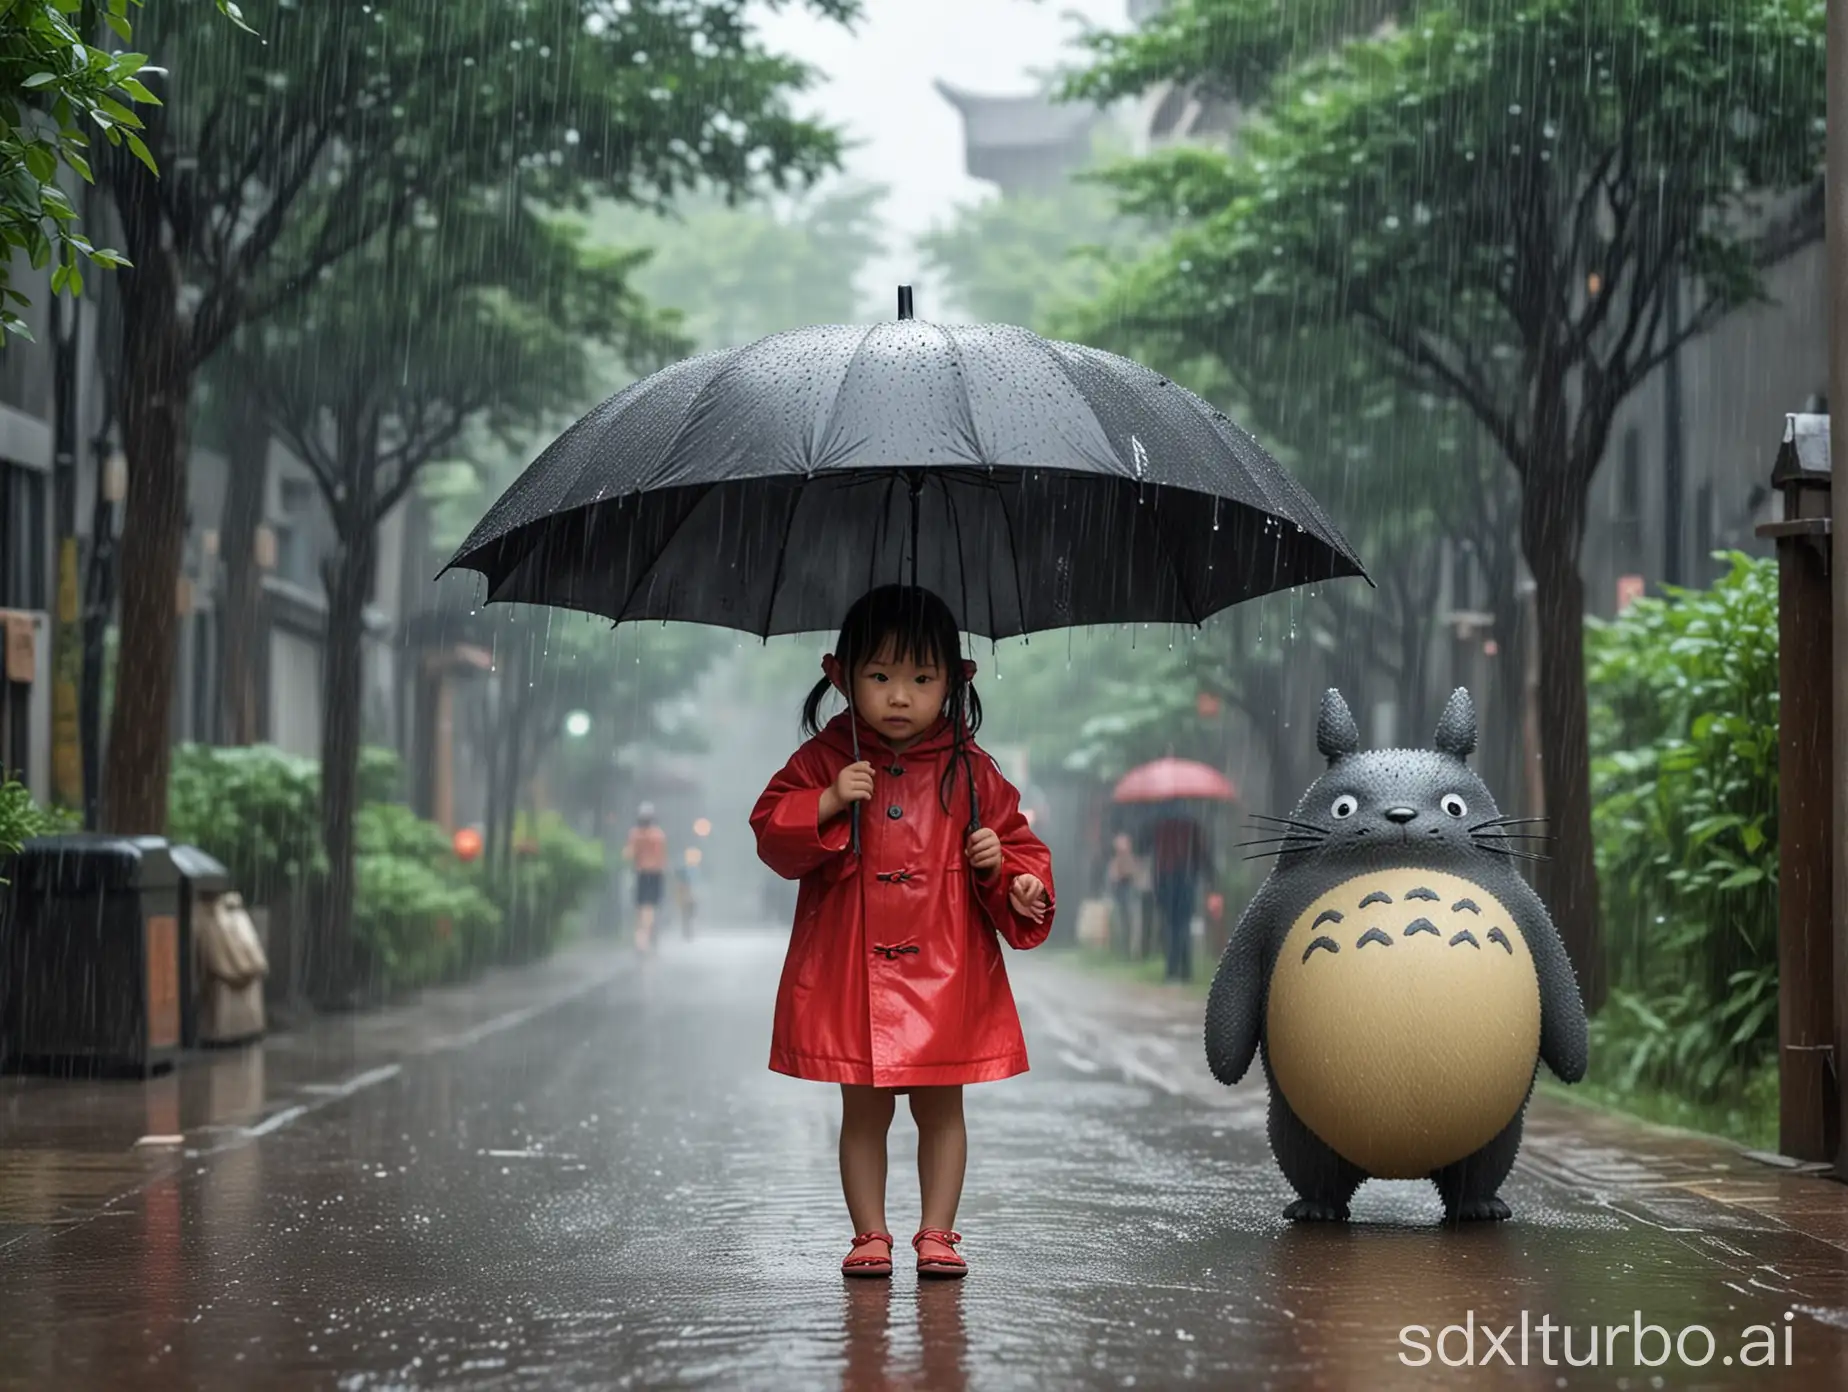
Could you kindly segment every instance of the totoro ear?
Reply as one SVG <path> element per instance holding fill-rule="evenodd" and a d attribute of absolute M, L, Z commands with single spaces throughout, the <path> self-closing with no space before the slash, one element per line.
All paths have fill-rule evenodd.
<path fill-rule="evenodd" d="M 1350 710 L 1337 689 L 1329 688 L 1324 694 L 1321 711 L 1316 730 L 1317 748 L 1332 764 L 1342 757 L 1356 753 L 1360 746 L 1359 732 Z"/>
<path fill-rule="evenodd" d="M 1460 687 L 1454 691 L 1446 705 L 1438 724 L 1434 740 L 1435 750 L 1464 760 L 1474 751 L 1477 741 L 1477 719 L 1471 698 L 1466 688 Z"/>

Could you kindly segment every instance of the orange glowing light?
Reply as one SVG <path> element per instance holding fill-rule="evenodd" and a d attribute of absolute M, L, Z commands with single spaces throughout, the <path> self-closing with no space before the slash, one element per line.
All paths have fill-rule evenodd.
<path fill-rule="evenodd" d="M 457 831 L 454 835 L 452 843 L 455 853 L 460 860 L 466 862 L 475 860 L 483 851 L 483 839 L 479 831 L 465 827 Z"/>
<path fill-rule="evenodd" d="M 712 829 L 712 825 L 709 819 L 702 817 L 695 820 L 692 828 L 695 835 L 703 838 L 709 835 Z"/>

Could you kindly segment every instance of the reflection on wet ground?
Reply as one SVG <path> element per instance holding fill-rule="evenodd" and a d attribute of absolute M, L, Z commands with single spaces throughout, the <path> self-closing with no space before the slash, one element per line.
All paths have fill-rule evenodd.
<path fill-rule="evenodd" d="M 960 1227 L 974 1272 L 966 1283 L 919 1283 L 902 1262 L 893 1281 L 844 1283 L 835 1272 L 849 1231 L 835 1179 L 833 1090 L 764 1071 L 777 936 L 713 934 L 644 966 L 597 951 L 384 1015 L 337 1021 L 143 1085 L 0 1082 L 0 1387 L 729 1387 L 978 1389 L 1023 1387 L 1848 1386 L 1848 1188 L 1755 1166 L 1729 1151 L 1537 1104 L 1529 1151 L 1508 1190 L 1515 1223 L 1445 1233 L 1428 1185 L 1369 1185 L 1348 1229 L 1290 1228 L 1278 1216 L 1289 1196 L 1264 1147 L 1262 1089 L 1219 1089 L 1200 1060 L 1198 1005 L 1159 991 L 1115 988 L 1046 959 L 1014 959 L 1034 1072 L 969 1092 L 972 1161 Z M 1635 1312 L 1670 1335 L 1703 1323 L 1717 1342 L 1708 1366 L 1636 1366 L 1628 1330 L 1597 1367 L 1566 1367 L 1557 1327 L 1543 1355 L 1539 1321 L 1572 1326 L 1576 1360 L 1591 1326 L 1631 1325 Z M 895 1126 L 890 1220 L 903 1255 L 918 1213 L 912 1131 Z M 1512 1356 L 1487 1368 L 1403 1363 L 1454 1323 L 1445 1352 Z M 1728 1364 L 1756 1322 L 1776 1329 L 1772 1370 Z M 1527 1367 L 1520 1367 L 1521 1312 L 1529 1316 Z M 182 1132 L 184 1146 L 135 1143 Z"/>

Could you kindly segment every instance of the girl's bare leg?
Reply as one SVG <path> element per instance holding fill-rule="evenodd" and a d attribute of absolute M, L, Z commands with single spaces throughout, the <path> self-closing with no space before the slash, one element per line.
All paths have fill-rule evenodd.
<path fill-rule="evenodd" d="M 843 1107 L 839 1146 L 839 1161 L 844 1194 L 855 1234 L 886 1230 L 885 1197 L 887 1173 L 887 1136 L 895 1111 L 895 1095 L 889 1090 L 863 1085 L 841 1085 Z"/>
<path fill-rule="evenodd" d="M 951 1230 L 954 1226 L 966 1168 L 967 1140 L 963 1108 L 963 1088 L 959 1086 L 918 1087 L 910 1092 L 910 1108 L 919 1130 L 918 1159 L 922 1206 L 921 1227 Z M 926 1243 L 924 1255 L 943 1255 L 936 1244 Z"/>

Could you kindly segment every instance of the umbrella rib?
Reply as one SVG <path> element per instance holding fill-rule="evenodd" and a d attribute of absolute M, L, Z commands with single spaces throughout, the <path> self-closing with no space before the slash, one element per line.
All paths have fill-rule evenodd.
<path fill-rule="evenodd" d="M 810 480 L 806 475 L 798 485 L 786 518 L 782 542 L 777 552 L 776 566 L 761 633 L 767 639 L 774 622 L 774 609 L 785 571 L 785 564 L 794 520 Z"/>
<path fill-rule="evenodd" d="M 960 344 L 948 330 L 940 325 L 932 324 L 950 347 L 966 421 L 968 441 L 976 457 L 976 463 L 990 463 L 981 444 L 976 424 L 972 397 L 969 390 L 968 372 Z"/>
<path fill-rule="evenodd" d="M 1158 542 L 1158 547 L 1174 576 L 1178 594 L 1187 609 L 1194 627 L 1199 628 L 1202 622 L 1199 616 L 1199 606 L 1188 593 L 1182 569 L 1175 556 L 1173 548 L 1168 545 L 1160 521 L 1156 520 L 1151 523 Z M 1162 485 L 1156 485 L 1158 499 Z"/>
<path fill-rule="evenodd" d="M 703 486 L 694 502 L 681 516 L 648 563 L 630 585 L 614 617 L 614 621 L 617 625 L 625 621 L 628 609 L 642 583 L 650 577 L 692 517 L 712 494 L 716 485 L 708 484 Z"/>
<path fill-rule="evenodd" d="M 1017 618 L 1022 632 L 1026 632 L 1028 618 L 1023 584 L 1021 576 L 1019 548 L 1012 517 L 1008 507 L 1007 490 L 997 488 L 1002 516 L 1007 529 L 1009 558 L 1015 582 L 1016 594 Z M 991 622 L 991 642 L 995 637 L 993 619 L 993 588 L 989 586 Z"/>
<path fill-rule="evenodd" d="M 968 610 L 968 593 L 967 570 L 964 560 L 960 519 L 950 484 L 951 480 L 945 478 L 942 482 L 946 505 L 950 517 L 958 565 L 958 575 L 961 592 L 960 614 L 963 624 L 967 628 Z M 991 630 L 993 617 L 991 596 L 989 622 Z"/>
<path fill-rule="evenodd" d="M 890 471 L 887 476 L 886 494 L 881 506 L 880 536 L 889 536 L 890 529 L 892 496 L 899 476 L 897 471 Z M 880 552 L 880 543 L 877 537 L 869 550 L 869 563 L 866 586 L 866 591 L 870 592 L 876 583 L 878 575 L 878 560 Z"/>
<path fill-rule="evenodd" d="M 876 324 L 868 326 L 840 374 L 819 443 L 811 439 L 811 456 L 806 462 L 811 470 L 825 452 L 841 415 L 841 405 L 846 385 L 851 377 L 855 366 L 863 356 L 874 333 L 880 326 Z"/>

